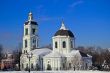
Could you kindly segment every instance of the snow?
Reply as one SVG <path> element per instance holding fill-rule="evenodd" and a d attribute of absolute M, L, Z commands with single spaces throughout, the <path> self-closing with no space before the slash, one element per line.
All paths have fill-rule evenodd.
<path fill-rule="evenodd" d="M 72 50 L 68 55 L 67 53 L 66 57 L 72 57 L 76 55 L 78 52 L 79 54 L 79 50 Z"/>
<path fill-rule="evenodd" d="M 87 56 L 92 58 L 92 56 L 88 54 L 87 55 Z"/>
<path fill-rule="evenodd" d="M 31 71 L 30 73 L 110 73 L 110 71 Z M 28 71 L 1 71 L 0 73 L 29 73 Z"/>
<path fill-rule="evenodd" d="M 110 52 L 110 48 L 108 48 L 109 53 Z"/>
<path fill-rule="evenodd" d="M 32 54 L 36 56 L 38 56 L 42 55 L 42 56 L 47 54 L 51 52 L 53 50 L 51 50 L 47 48 L 39 48 L 41 49 L 36 49 L 31 51 Z"/>
<path fill-rule="evenodd" d="M 64 57 L 64 55 L 59 53 L 55 51 L 55 53 L 53 50 L 52 52 L 45 56 L 43 57 Z"/>
<path fill-rule="evenodd" d="M 56 52 L 58 51 L 52 52 L 50 53 L 43 57 L 72 57 L 76 55 L 78 52 L 79 54 L 79 50 L 73 50 L 68 54 L 63 54 Z"/>

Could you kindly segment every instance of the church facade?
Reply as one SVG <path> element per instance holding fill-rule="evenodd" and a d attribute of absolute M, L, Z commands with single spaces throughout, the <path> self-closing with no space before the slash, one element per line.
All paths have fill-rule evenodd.
<path fill-rule="evenodd" d="M 29 20 L 24 23 L 24 28 L 23 43 L 22 54 L 20 58 L 20 69 L 23 70 L 29 70 L 27 69 L 36 70 L 84 70 L 89 69 L 92 65 L 92 56 L 89 55 L 82 52 L 78 50 L 75 50 L 75 37 L 73 33 L 65 27 L 64 22 L 62 22 L 61 27 L 55 34 L 52 38 L 52 46 L 53 46 L 52 50 L 48 48 L 40 48 L 38 44 L 39 44 L 38 35 L 38 24 L 37 22 L 33 20 L 33 16 L 32 13 L 29 13 L 28 19 Z"/>

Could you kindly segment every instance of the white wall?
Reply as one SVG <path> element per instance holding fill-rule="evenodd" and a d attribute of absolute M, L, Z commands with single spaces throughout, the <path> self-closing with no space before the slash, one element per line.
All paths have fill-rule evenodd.
<path fill-rule="evenodd" d="M 53 39 L 53 51 L 56 51 L 61 53 L 62 54 L 67 54 L 71 52 L 75 47 L 74 43 L 75 43 L 73 38 L 72 38 L 68 36 L 55 36 L 51 39 Z M 66 48 L 63 48 L 62 46 L 62 42 L 65 41 L 66 43 Z M 58 48 L 55 48 L 55 42 L 59 43 L 58 44 Z M 73 44 L 72 42 L 73 45 L 73 49 L 71 46 L 71 41 L 73 41 Z"/>
<path fill-rule="evenodd" d="M 44 58 L 44 70 L 47 70 L 47 65 L 50 64 L 53 71 L 54 70 L 60 70 L 60 69 L 62 66 L 62 64 L 64 60 L 60 57 L 52 57 L 48 58 Z"/>

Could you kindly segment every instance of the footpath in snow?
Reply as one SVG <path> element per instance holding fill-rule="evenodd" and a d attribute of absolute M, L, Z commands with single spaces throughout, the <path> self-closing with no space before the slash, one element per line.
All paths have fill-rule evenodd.
<path fill-rule="evenodd" d="M 31 71 L 30 73 L 110 73 L 110 71 Z M 0 71 L 0 73 L 29 73 L 28 71 Z"/>

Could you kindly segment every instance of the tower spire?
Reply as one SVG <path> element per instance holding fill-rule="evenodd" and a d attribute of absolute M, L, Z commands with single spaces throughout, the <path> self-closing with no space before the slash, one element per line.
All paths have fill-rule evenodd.
<path fill-rule="evenodd" d="M 33 20 L 33 17 L 32 12 L 30 12 L 28 18 L 29 21 Z"/>
<path fill-rule="evenodd" d="M 64 24 L 64 23 L 63 19 L 62 22 L 60 30 L 66 30 L 66 28 Z"/>

